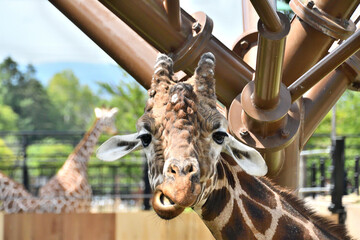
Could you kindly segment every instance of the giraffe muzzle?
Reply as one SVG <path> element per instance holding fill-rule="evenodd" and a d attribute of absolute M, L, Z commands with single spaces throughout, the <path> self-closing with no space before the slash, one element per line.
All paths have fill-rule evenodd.
<path fill-rule="evenodd" d="M 186 207 L 190 207 L 194 205 L 201 191 L 200 180 L 200 171 L 197 163 L 195 159 L 183 160 L 172 159 L 167 161 L 164 168 L 164 182 L 157 186 L 155 195 L 154 193 L 153 204 L 154 209 L 158 214 L 159 216 L 166 219 L 170 219 L 180 214 Z"/>

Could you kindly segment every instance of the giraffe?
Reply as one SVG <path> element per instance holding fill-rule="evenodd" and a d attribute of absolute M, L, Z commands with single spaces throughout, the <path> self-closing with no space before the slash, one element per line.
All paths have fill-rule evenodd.
<path fill-rule="evenodd" d="M 104 108 L 95 108 L 96 119 L 90 129 L 76 147 L 54 177 L 47 182 L 44 186 L 39 189 L 39 198 L 57 199 L 59 205 L 64 205 L 64 207 L 56 211 L 71 212 L 85 212 L 89 211 L 91 202 L 92 192 L 91 187 L 87 179 L 87 163 L 102 132 L 106 131 L 110 134 L 115 134 L 117 131 L 115 125 L 115 116 L 118 111 L 117 108 L 108 109 Z"/>
<path fill-rule="evenodd" d="M 185 208 L 190 207 L 198 214 L 216 239 L 349 239 L 345 229 L 339 226 L 333 226 L 307 209 L 299 199 L 290 193 L 275 186 L 264 176 L 267 172 L 267 166 L 260 153 L 240 142 L 227 132 L 228 126 L 227 120 L 216 108 L 215 83 L 214 75 L 215 65 L 215 56 L 211 53 L 205 53 L 201 57 L 193 76 L 184 82 L 176 80 L 172 69 L 173 63 L 170 57 L 163 54 L 159 55 L 156 61 L 152 82 L 144 114 L 137 122 L 137 133 L 109 138 L 97 151 L 97 157 L 105 161 L 114 161 L 135 150 L 143 149 L 149 165 L 149 180 L 154 193 L 152 200 L 152 207 L 160 218 L 171 219 L 182 213 Z"/>
<path fill-rule="evenodd" d="M 62 204 L 67 200 L 63 197 L 48 198 L 44 197 L 37 197 L 28 192 L 23 185 L 15 181 L 4 174 L 0 172 L 0 211 L 3 211 L 9 214 L 16 213 L 57 213 L 64 212 L 66 208 L 66 204 Z"/>
<path fill-rule="evenodd" d="M 31 199 L 33 199 L 33 195 L 27 191 L 23 185 L 17 182 L 10 178 L 6 175 L 0 171 L 0 211 L 4 211 L 8 213 L 12 213 L 23 212 L 30 208 L 32 204 Z"/>

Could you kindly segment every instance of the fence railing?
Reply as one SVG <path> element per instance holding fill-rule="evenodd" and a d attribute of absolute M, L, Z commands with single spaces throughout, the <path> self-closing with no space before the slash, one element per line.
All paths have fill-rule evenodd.
<path fill-rule="evenodd" d="M 81 139 L 84 132 L 75 132 L 67 131 L 65 132 L 0 132 L 0 138 L 4 144 L 0 146 L 0 170 L 16 181 L 24 184 L 30 192 L 36 195 L 41 187 L 52 177 L 63 164 L 76 145 Z M 92 156 L 88 165 L 88 176 L 89 182 L 92 188 L 94 199 L 100 203 L 109 202 L 116 202 L 119 198 L 122 203 L 126 203 L 130 206 L 137 206 L 145 197 L 145 209 L 149 208 L 148 202 L 150 191 L 147 181 L 147 165 L 142 155 L 138 153 L 130 156 L 121 161 L 109 163 L 100 162 L 95 156 Z M 331 140 L 329 135 L 315 135 L 310 140 L 305 149 L 313 153 L 303 156 L 306 167 L 306 171 L 304 174 L 304 184 L 302 184 L 302 191 L 306 194 L 314 194 L 314 192 L 326 192 L 329 188 L 331 176 Z M 345 188 L 346 192 L 359 191 L 359 157 L 360 135 L 352 135 L 346 137 L 345 154 L 345 168 L 346 184 Z M 99 140 L 99 145 L 108 138 L 108 135 Z M 328 149 L 328 151 L 316 151 L 316 149 Z"/>

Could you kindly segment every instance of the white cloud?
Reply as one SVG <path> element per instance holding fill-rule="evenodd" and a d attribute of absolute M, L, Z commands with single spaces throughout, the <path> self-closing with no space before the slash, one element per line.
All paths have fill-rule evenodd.
<path fill-rule="evenodd" d="M 79 29 L 48 1 L 44 0 L 0 0 L 0 60 L 9 55 L 17 61 L 21 63 L 36 63 L 66 61 L 78 62 L 105 63 L 114 63 L 114 61 L 84 34 Z"/>
<path fill-rule="evenodd" d="M 78 28 L 47 0 L 0 0 L 0 61 L 9 55 L 22 65 L 27 63 L 38 64 L 50 62 L 78 62 L 101 63 L 115 63 L 107 54 L 82 32 Z M 242 32 L 241 1 L 235 0 L 201 0 L 195 1 L 183 0 L 180 5 L 190 14 L 196 11 L 202 11 L 207 13 L 214 21 L 214 29 L 213 34 L 221 40 L 226 45 L 230 48 L 233 44 L 235 40 Z"/>

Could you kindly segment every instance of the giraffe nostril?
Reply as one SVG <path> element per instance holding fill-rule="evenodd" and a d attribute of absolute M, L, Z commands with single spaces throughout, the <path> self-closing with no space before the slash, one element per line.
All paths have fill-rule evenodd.
<path fill-rule="evenodd" d="M 174 175 L 178 174 L 177 173 L 177 166 L 176 166 L 173 164 L 171 164 L 168 170 L 168 172 Z"/>
<path fill-rule="evenodd" d="M 191 164 L 188 170 L 188 173 L 192 173 L 194 170 L 193 165 Z"/>
<path fill-rule="evenodd" d="M 199 172 L 197 166 L 192 163 L 188 161 L 174 161 L 168 165 L 166 173 L 170 178 L 170 176 L 173 177 L 180 176 L 193 175 Z"/>

